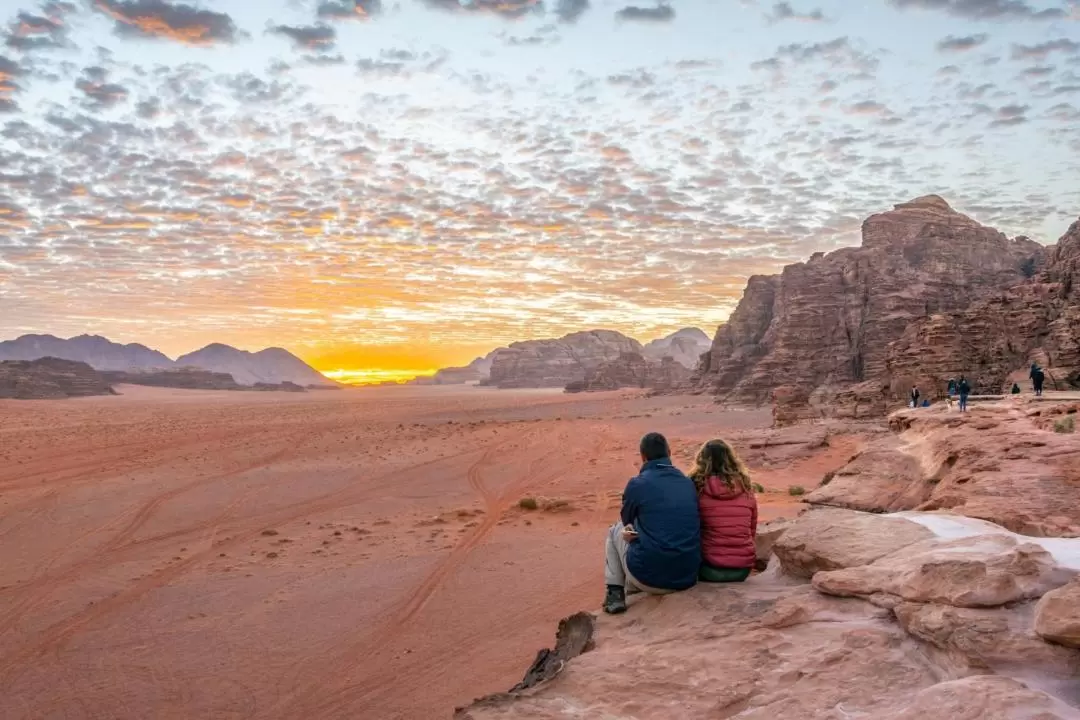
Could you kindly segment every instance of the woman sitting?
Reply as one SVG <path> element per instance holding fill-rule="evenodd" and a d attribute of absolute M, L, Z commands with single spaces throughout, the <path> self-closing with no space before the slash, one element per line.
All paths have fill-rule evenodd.
<path fill-rule="evenodd" d="M 706 442 L 698 452 L 695 466 L 689 475 L 697 487 L 701 525 L 703 563 L 699 574 L 700 580 L 707 582 L 742 582 L 749 576 L 756 559 L 755 542 L 757 523 L 757 503 L 749 474 L 741 460 L 725 441 L 717 439 Z"/>

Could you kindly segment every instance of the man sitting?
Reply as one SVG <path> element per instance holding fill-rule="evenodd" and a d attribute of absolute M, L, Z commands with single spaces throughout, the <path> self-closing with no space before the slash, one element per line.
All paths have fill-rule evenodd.
<path fill-rule="evenodd" d="M 650 433 L 642 438 L 640 445 L 642 466 L 639 474 L 630 480 L 624 492 L 620 521 L 609 529 L 606 544 L 605 582 L 608 587 L 603 610 L 611 615 L 626 611 L 626 593 L 664 594 L 690 588 L 695 584 L 701 560 L 700 525 L 697 494 L 693 482 L 672 464 L 667 440 L 658 433 Z"/>

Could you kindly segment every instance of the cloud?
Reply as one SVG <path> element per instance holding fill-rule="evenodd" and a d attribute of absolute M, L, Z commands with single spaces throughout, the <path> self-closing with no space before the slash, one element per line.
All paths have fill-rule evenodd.
<path fill-rule="evenodd" d="M 451 12 L 456 12 L 495 15 L 507 19 L 516 19 L 531 13 L 544 11 L 541 0 L 473 0 L 464 4 L 455 0 L 424 0 L 425 4 L 435 9 Z"/>
<path fill-rule="evenodd" d="M 317 6 L 317 15 L 320 19 L 337 20 L 346 20 L 350 19 L 367 20 L 381 13 L 383 8 L 381 0 L 338 0 L 322 2 Z"/>
<path fill-rule="evenodd" d="M 15 80 L 24 74 L 23 68 L 16 62 L 0 54 L 0 112 L 9 113 L 17 111 L 18 107 L 12 97 L 21 89 Z"/>
<path fill-rule="evenodd" d="M 668 22 L 674 19 L 675 15 L 675 11 L 670 5 L 658 5 L 660 6 L 649 8 L 645 8 L 634 6 L 624 7 L 615 13 L 616 18 L 620 20 L 650 22 Z"/>
<path fill-rule="evenodd" d="M 128 89 L 118 84 L 108 82 L 108 71 L 99 66 L 92 66 L 84 69 L 82 77 L 76 81 L 75 87 L 83 92 L 92 108 L 98 109 L 111 107 L 126 100 L 128 96 Z"/>
<path fill-rule="evenodd" d="M 290 38 L 299 49 L 318 50 L 325 50 L 334 47 L 336 40 L 336 30 L 332 27 L 323 23 L 311 26 L 291 26 L 281 25 L 271 26 L 267 32 L 284 36 Z"/>
<path fill-rule="evenodd" d="M 590 7 L 589 0 L 558 0 L 555 7 L 555 14 L 560 21 L 570 23 L 574 22 Z"/>
<path fill-rule="evenodd" d="M 855 47 L 845 35 L 830 41 L 810 44 L 798 43 L 781 46 L 775 54 L 775 59 L 789 61 L 800 64 L 823 60 L 834 67 L 848 67 L 864 72 L 876 70 L 880 63 L 876 57 Z"/>
<path fill-rule="evenodd" d="M 875 101 L 861 101 L 846 108 L 846 111 L 851 114 L 866 115 L 884 115 L 889 113 L 888 108 L 882 103 Z"/>
<path fill-rule="evenodd" d="M 210 46 L 215 44 L 236 42 L 241 35 L 231 17 L 226 14 L 197 8 L 183 4 L 171 4 L 162 0 L 92 0 L 95 9 L 112 17 L 116 22 L 115 29 L 118 35 L 148 38 L 162 38 L 194 46 Z"/>
<path fill-rule="evenodd" d="M 46 9 L 46 15 L 36 15 L 21 11 L 11 23 L 4 41 L 8 47 L 23 52 L 30 52 L 35 50 L 66 47 L 68 43 L 66 26 L 64 24 L 64 15 L 75 9 L 64 2 Z"/>
<path fill-rule="evenodd" d="M 976 48 L 986 43 L 989 37 L 987 34 L 976 34 L 972 35 L 959 37 L 950 35 L 943 39 L 937 43 L 937 49 L 942 52 L 965 52 Z"/>
<path fill-rule="evenodd" d="M 1012 46 L 1012 58 L 1021 60 L 1026 59 L 1044 59 L 1051 54 L 1057 52 L 1068 54 L 1076 54 L 1080 49 L 1080 42 L 1073 41 L 1066 38 L 1062 38 L 1030 46 L 1017 44 Z"/>
<path fill-rule="evenodd" d="M 827 19 L 819 8 L 805 13 L 797 12 L 789 2 L 778 2 L 773 5 L 772 13 L 765 15 L 769 21 L 774 23 L 789 20 L 804 22 L 823 22 Z"/>
<path fill-rule="evenodd" d="M 889 4 L 902 10 L 911 8 L 942 11 L 957 17 L 974 20 L 1002 20 L 1015 19 L 1038 20 L 1052 20 L 1066 18 L 1069 14 L 1059 8 L 1037 9 L 1023 0 L 888 0 Z"/>
<path fill-rule="evenodd" d="M 1026 112 L 1031 108 L 1027 105 L 1009 104 L 998 109 L 995 114 L 995 118 L 991 123 L 991 127 L 1012 126 L 1025 123 L 1027 122 Z"/>

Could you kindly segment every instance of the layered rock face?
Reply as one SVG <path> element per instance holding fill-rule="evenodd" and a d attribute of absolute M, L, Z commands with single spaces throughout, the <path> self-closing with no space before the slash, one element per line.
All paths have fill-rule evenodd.
<path fill-rule="evenodd" d="M 27 399 L 46 399 L 115 394 L 110 384 L 96 371 L 85 363 L 49 357 L 31 361 L 0 361 L 0 398 Z"/>
<path fill-rule="evenodd" d="M 668 355 L 658 361 L 648 358 L 638 353 L 623 353 L 618 359 L 606 362 L 587 372 L 584 380 L 570 383 L 564 387 L 567 392 L 599 391 L 614 390 L 624 388 L 640 388 L 661 391 L 669 391 L 686 384 L 691 376 L 691 370 Z"/>
<path fill-rule="evenodd" d="M 1018 538 L 999 527 L 974 525 L 965 537 L 943 536 L 934 531 L 937 515 L 918 514 L 901 519 L 851 512 L 814 510 L 783 526 L 769 570 L 740 584 L 700 585 L 672 596 L 635 598 L 627 615 L 598 619 L 592 650 L 585 646 L 552 680 L 481 700 L 456 712 L 458 720 L 566 720 L 583 717 L 642 718 L 709 717 L 753 720 L 863 718 L 879 720 L 1063 720 L 1080 718 L 1075 680 L 1080 667 L 1080 652 L 1057 641 L 1070 638 L 1071 609 L 1062 601 L 1080 567 L 1080 539 L 1059 541 L 1053 552 L 1032 539 Z M 802 547 L 799 555 L 786 554 L 792 546 Z M 819 541 L 819 528 L 831 528 Z M 811 556 L 820 570 L 806 565 Z"/>
<path fill-rule="evenodd" d="M 779 276 L 757 276 L 750 278 L 744 296 L 728 322 L 719 329 L 697 372 L 697 385 L 730 400 L 760 403 L 770 400 L 775 389 L 783 387 L 796 404 L 828 404 L 837 393 L 862 383 L 871 383 L 879 390 L 890 385 L 889 346 L 919 320 L 968 308 L 972 303 L 1024 282 L 1028 273 L 1046 264 L 1046 248 L 1024 238 L 1013 240 L 953 210 L 941 197 L 929 196 L 895 206 L 894 210 L 872 216 L 863 223 L 863 246 L 813 256 L 808 262 L 787 266 Z"/>
<path fill-rule="evenodd" d="M 676 362 L 686 368 L 693 369 L 697 366 L 702 355 L 710 349 L 711 342 L 708 336 L 700 328 L 684 328 L 666 337 L 649 342 L 644 346 L 642 354 L 647 358 L 658 361 L 666 357 L 670 357 Z"/>
<path fill-rule="evenodd" d="M 620 333 L 608 330 L 594 330 L 570 334 L 558 339 L 518 342 L 494 352 L 488 380 L 484 384 L 500 388 L 563 387 L 571 383 L 584 381 L 587 374 L 606 362 L 618 360 L 624 353 L 641 354 L 643 349 L 639 342 Z"/>
<path fill-rule="evenodd" d="M 1020 533 L 1035 536 L 1080 536 L 1080 435 L 1053 431 L 1054 420 L 1078 414 L 1080 402 L 1051 403 L 1012 398 L 998 403 L 980 404 L 965 416 L 935 408 L 899 411 L 890 418 L 894 433 L 874 440 L 823 485 L 805 497 L 809 503 L 868 511 L 943 510 L 989 521 Z"/>
<path fill-rule="evenodd" d="M 993 393 L 1009 389 L 1014 381 L 1026 386 L 1029 363 L 1038 362 L 1046 371 L 1046 388 L 1051 389 L 1068 389 L 1080 387 L 1080 221 L 1076 221 L 1048 254 L 1045 265 L 1035 270 L 1032 279 L 955 312 L 938 313 L 914 322 L 888 349 L 886 364 L 890 376 L 905 384 L 920 383 L 926 387 L 941 387 L 949 378 L 964 373 L 978 390 Z"/>

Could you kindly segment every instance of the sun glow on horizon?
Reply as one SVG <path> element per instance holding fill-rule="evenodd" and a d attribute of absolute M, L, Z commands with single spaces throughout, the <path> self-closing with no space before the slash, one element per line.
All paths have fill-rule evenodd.
<path fill-rule="evenodd" d="M 366 385 L 386 383 L 403 383 L 418 377 L 425 377 L 434 375 L 437 369 L 411 370 L 399 370 L 376 368 L 364 368 L 362 369 L 345 369 L 325 370 L 321 373 L 331 379 L 349 385 Z"/>

